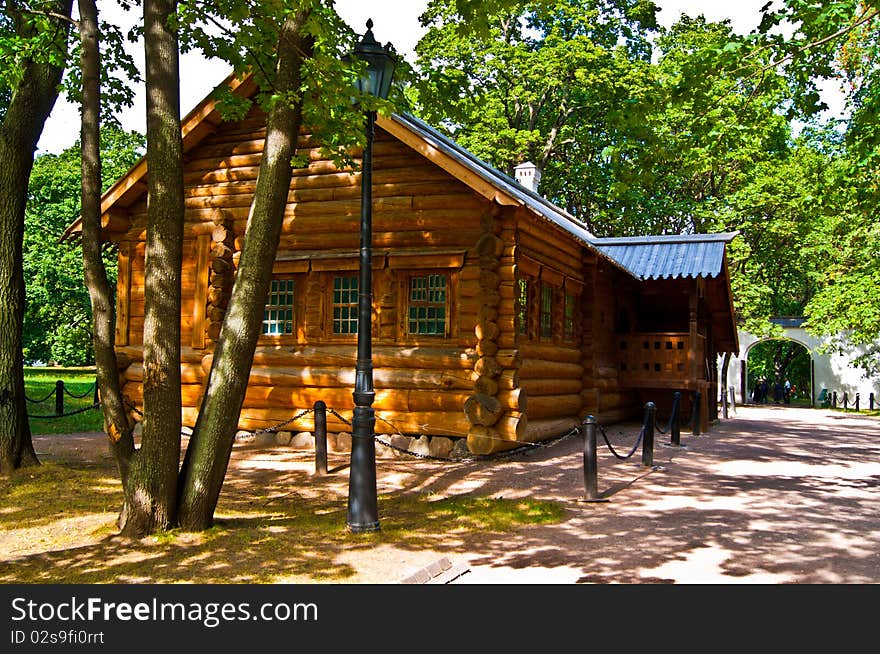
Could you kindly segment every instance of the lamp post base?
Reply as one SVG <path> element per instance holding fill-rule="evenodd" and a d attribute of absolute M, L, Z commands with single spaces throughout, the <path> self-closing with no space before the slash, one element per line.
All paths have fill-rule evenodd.
<path fill-rule="evenodd" d="M 349 530 L 353 533 L 361 533 L 379 530 L 376 481 L 374 427 L 375 427 L 375 411 L 369 407 L 355 406 L 352 421 L 352 443 L 349 485 L 349 498 L 347 524 Z"/>

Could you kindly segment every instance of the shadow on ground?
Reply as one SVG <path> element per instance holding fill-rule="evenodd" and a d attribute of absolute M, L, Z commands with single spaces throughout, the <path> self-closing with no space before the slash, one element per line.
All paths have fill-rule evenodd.
<path fill-rule="evenodd" d="M 237 444 L 218 512 L 218 526 L 206 534 L 163 537 L 128 543 L 112 535 L 112 512 L 89 518 L 70 516 L 70 528 L 85 533 L 50 552 L 39 549 L 0 555 L 0 582 L 126 582 L 357 583 L 396 583 L 413 571 L 444 556 L 471 569 L 453 583 L 773 583 L 880 583 L 880 421 L 817 410 L 775 407 L 742 407 L 700 437 L 682 432 L 682 449 L 665 446 L 668 437 L 658 433 L 653 469 L 640 465 L 640 454 L 621 462 L 600 441 L 599 488 L 609 502 L 584 503 L 582 444 L 577 437 L 492 461 L 450 462 L 407 458 L 379 458 L 377 464 L 382 529 L 378 534 L 353 535 L 344 530 L 348 476 L 346 455 L 330 454 L 331 475 L 316 477 L 311 453 Z M 442 510 L 449 498 L 483 498 L 538 501 L 527 512 L 546 500 L 565 507 L 561 515 L 530 526 L 481 524 L 477 506 L 464 516 Z M 618 452 L 627 452 L 639 430 L 635 424 L 608 428 L 609 437 Z M 409 521 L 426 513 L 418 503 L 429 500 L 438 508 L 413 529 Z M 23 521 L 21 529 L 57 529 L 58 522 Z M 95 493 L 113 492 L 112 486 L 88 490 Z M 107 458 L 90 465 L 104 465 L 113 477 Z M 17 509 L 4 505 L 4 515 Z"/>

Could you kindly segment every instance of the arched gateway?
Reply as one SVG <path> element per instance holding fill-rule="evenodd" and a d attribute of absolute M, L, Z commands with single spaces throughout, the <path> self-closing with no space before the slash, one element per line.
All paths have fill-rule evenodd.
<path fill-rule="evenodd" d="M 805 319 L 799 317 L 771 318 L 771 322 L 780 326 L 783 332 L 781 336 L 761 337 L 739 329 L 739 355 L 730 361 L 727 373 L 726 388 L 733 388 L 739 402 L 746 403 L 751 400 L 753 388 L 749 382 L 748 365 L 749 355 L 758 344 L 780 339 L 794 342 L 804 347 L 810 356 L 810 384 L 809 397 L 811 406 L 819 404 L 822 391 L 835 392 L 840 396 L 845 392 L 852 400 L 858 392 L 862 400 L 862 407 L 866 409 L 871 392 L 880 399 L 880 379 L 865 379 L 860 369 L 852 365 L 852 360 L 862 352 L 854 352 L 849 355 L 825 353 L 822 348 L 828 343 L 828 338 L 812 336 L 804 327 Z"/>

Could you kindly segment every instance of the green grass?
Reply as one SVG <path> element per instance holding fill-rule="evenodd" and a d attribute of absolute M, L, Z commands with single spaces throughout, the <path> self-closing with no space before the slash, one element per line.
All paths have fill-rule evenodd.
<path fill-rule="evenodd" d="M 24 368 L 26 396 L 32 400 L 44 400 L 38 403 L 27 401 L 30 427 L 32 434 L 48 434 L 90 431 L 99 431 L 103 429 L 103 419 L 100 407 L 77 413 L 72 413 L 92 406 L 94 398 L 93 393 L 95 378 L 95 368 L 29 367 Z M 63 414 L 73 414 L 56 418 L 55 393 L 56 380 L 64 380 L 66 392 L 63 396 Z M 42 418 L 32 416 L 49 416 Z M 70 396 L 85 396 L 80 398 Z"/>
<path fill-rule="evenodd" d="M 379 496 L 381 531 L 353 536 L 346 528 L 346 498 L 333 494 L 306 497 L 294 490 L 298 483 L 283 479 L 259 485 L 233 484 L 225 487 L 212 529 L 196 534 L 173 531 L 139 540 L 119 539 L 114 522 L 123 495 L 111 464 L 65 460 L 22 470 L 0 480 L 0 534 L 13 556 L 0 556 L 0 583 L 338 583 L 359 579 L 361 557 L 372 558 L 378 547 L 388 546 L 400 551 L 487 551 L 507 552 L 514 532 L 524 526 L 557 523 L 565 519 L 566 507 L 556 502 L 467 495 L 444 497 L 406 493 Z M 404 571 L 388 564 L 386 580 L 391 582 Z"/>

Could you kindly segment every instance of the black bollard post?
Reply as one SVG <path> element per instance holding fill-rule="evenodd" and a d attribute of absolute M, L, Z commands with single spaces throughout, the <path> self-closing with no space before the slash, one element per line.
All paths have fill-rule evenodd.
<path fill-rule="evenodd" d="M 837 408 L 837 393 L 835 390 L 832 394 L 832 402 L 831 407 L 835 409 Z"/>
<path fill-rule="evenodd" d="M 694 436 L 699 436 L 701 432 L 700 421 L 701 423 L 701 395 L 700 391 L 696 391 L 694 397 L 693 421 L 692 432 Z"/>
<path fill-rule="evenodd" d="M 680 407 L 681 393 L 677 391 L 673 393 L 672 413 L 670 423 L 670 432 L 671 444 L 675 446 L 680 446 Z"/>
<path fill-rule="evenodd" d="M 93 404 L 95 405 L 99 404 L 100 399 L 99 396 L 99 388 L 97 379 L 96 378 L 94 389 L 93 400 Z"/>
<path fill-rule="evenodd" d="M 727 420 L 728 417 L 728 406 L 726 390 L 722 388 L 721 396 L 722 412 L 722 417 Z"/>
<path fill-rule="evenodd" d="M 860 393 L 857 392 L 855 396 L 854 407 L 855 412 L 859 412 L 860 399 Z"/>
<path fill-rule="evenodd" d="M 644 432 L 643 448 L 642 453 L 642 465 L 648 467 L 653 466 L 654 430 L 654 426 L 656 407 L 652 401 L 645 404 L 645 412 L 643 428 Z"/>
<path fill-rule="evenodd" d="M 64 397 L 63 399 L 64 391 L 64 380 L 57 380 L 55 387 L 55 415 L 59 416 L 63 415 L 64 411 Z"/>
<path fill-rule="evenodd" d="M 844 411 L 848 411 L 848 396 L 847 392 L 843 392 L 843 407 Z"/>
<path fill-rule="evenodd" d="M 581 425 L 580 430 L 584 437 L 583 454 L 584 484 L 586 496 L 586 501 L 601 501 L 598 491 L 597 480 L 598 465 L 597 456 L 597 423 L 596 418 L 592 415 L 588 415 L 584 423 Z"/>
<path fill-rule="evenodd" d="M 869 395 L 869 408 L 872 412 L 874 410 L 875 396 L 873 392 L 872 391 Z"/>
<path fill-rule="evenodd" d="M 322 476 L 327 474 L 327 427 L 326 404 L 321 400 L 314 402 L 315 451 L 315 469 L 316 475 Z"/>

